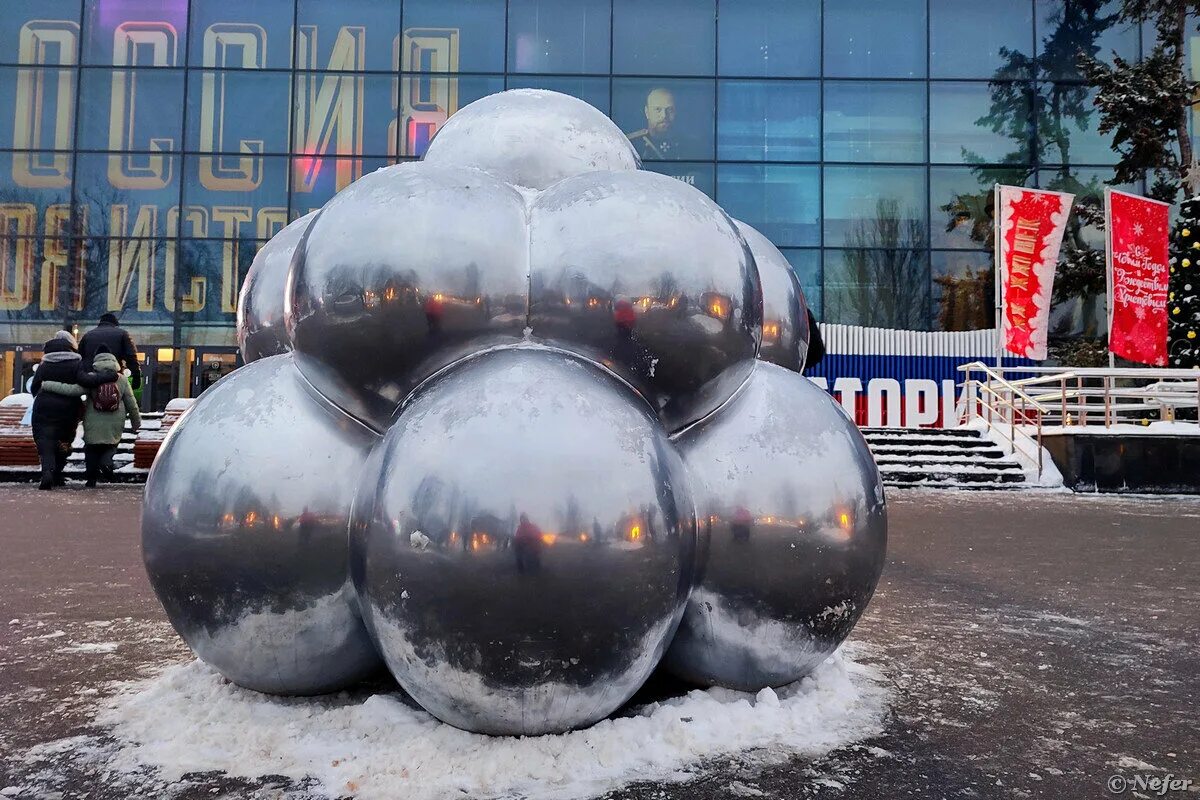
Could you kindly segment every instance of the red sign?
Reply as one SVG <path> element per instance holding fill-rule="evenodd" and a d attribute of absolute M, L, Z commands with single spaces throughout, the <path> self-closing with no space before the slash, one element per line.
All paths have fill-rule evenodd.
<path fill-rule="evenodd" d="M 1001 269 L 1003 308 L 1001 324 L 1005 351 L 1015 355 L 1033 359 L 1045 359 L 1047 355 L 1047 335 L 1052 287 L 1058 254 L 1073 196 L 1066 193 L 999 186 L 998 245 Z"/>
<path fill-rule="evenodd" d="M 1110 190 L 1107 203 L 1108 219 L 1106 228 L 1110 263 L 1109 348 L 1113 353 L 1131 361 L 1164 367 L 1167 362 L 1168 236 L 1170 206 L 1161 202 L 1138 196 Z"/>

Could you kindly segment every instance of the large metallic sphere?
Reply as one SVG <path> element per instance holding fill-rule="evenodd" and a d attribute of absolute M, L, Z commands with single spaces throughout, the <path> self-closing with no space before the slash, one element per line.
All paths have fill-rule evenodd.
<path fill-rule="evenodd" d="M 763 299 L 763 327 L 759 358 L 797 372 L 803 371 L 809 345 L 809 333 L 806 300 L 798 278 L 784 255 L 760 232 L 740 221 L 734 221 L 749 247 L 757 266 L 761 282 Z"/>
<path fill-rule="evenodd" d="M 728 406 L 679 437 L 697 505 L 701 542 L 697 583 L 665 662 L 671 671 L 692 682 L 749 691 L 786 684 L 804 677 L 846 638 L 871 598 L 883 566 L 886 546 L 886 509 L 880 475 L 859 431 L 828 395 L 798 374 L 760 361 L 748 383 Z"/>
<path fill-rule="evenodd" d="M 636 170 L 640 163 L 631 142 L 607 116 L 582 100 L 552 91 L 529 89 L 516 89 L 488 96 L 471 103 L 448 119 L 432 141 L 423 160 L 429 163 L 476 167 L 514 185 L 541 190 L 565 178 L 596 170 Z"/>
<path fill-rule="evenodd" d="M 379 667 L 380 661 L 361 622 L 348 573 L 347 535 L 350 509 L 363 460 L 376 439 L 365 428 L 311 394 L 288 354 L 259 360 L 227 376 L 205 392 L 177 424 L 158 455 L 148 479 L 142 519 L 143 554 L 150 580 L 173 625 L 198 656 L 236 684 L 262 692 L 305 695 L 343 689 Z"/>
<path fill-rule="evenodd" d="M 726 401 L 752 370 L 761 331 L 762 294 L 753 258 L 730 218 L 701 192 L 671 177 L 640 172 L 595 172 L 564 180 L 538 196 L 532 205 L 530 243 L 530 325 L 535 336 L 605 364 L 645 396 L 671 431 L 705 416 Z"/>
<path fill-rule="evenodd" d="M 294 258 L 288 298 L 287 323 L 301 370 L 326 397 L 379 430 L 385 429 L 400 400 L 421 380 L 463 356 L 495 344 L 517 341 L 526 325 L 528 241 L 524 200 L 514 188 L 474 169 L 413 163 L 385 168 L 363 177 L 332 198 L 312 223 Z"/>
<path fill-rule="evenodd" d="M 392 673 L 417 702 L 441 720 L 465 729 L 492 734 L 538 734 L 568 730 L 598 721 L 624 703 L 654 670 L 676 626 L 692 581 L 696 523 L 681 461 L 656 420 L 636 394 L 594 366 L 567 354 L 542 348 L 522 347 L 485 353 L 452 368 L 418 391 L 403 409 L 370 464 L 379 474 L 363 482 L 352 531 L 353 575 L 368 625 Z"/>
<path fill-rule="evenodd" d="M 259 250 L 252 263 L 241 288 L 237 308 L 237 337 L 243 360 L 247 363 L 264 357 L 285 353 L 292 349 L 284 324 L 285 290 L 290 265 L 295 249 L 315 216 L 315 211 L 296 220 L 281 230 Z"/>

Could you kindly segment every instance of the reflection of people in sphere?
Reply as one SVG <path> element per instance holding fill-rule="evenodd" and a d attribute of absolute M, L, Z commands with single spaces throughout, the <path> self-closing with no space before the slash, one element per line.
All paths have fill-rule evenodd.
<path fill-rule="evenodd" d="M 674 128 L 676 117 L 676 108 L 674 95 L 670 90 L 660 87 L 653 89 L 648 93 L 644 110 L 647 127 L 628 134 L 628 138 L 632 141 L 642 159 L 662 159 L 678 157 L 679 141 Z"/>

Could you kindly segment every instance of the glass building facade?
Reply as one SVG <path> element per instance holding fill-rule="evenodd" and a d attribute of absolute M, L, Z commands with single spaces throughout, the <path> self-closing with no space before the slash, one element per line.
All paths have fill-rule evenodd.
<path fill-rule="evenodd" d="M 144 352 L 151 381 L 150 408 L 177 394 L 192 395 L 235 364 L 233 331 L 238 287 L 258 247 L 290 220 L 316 208 L 356 178 L 386 164 L 419 158 L 442 122 L 469 101 L 506 88 L 540 87 L 576 95 L 604 111 L 628 134 L 649 168 L 683 179 L 771 238 L 793 263 L 816 314 L 824 321 L 919 330 L 984 328 L 992 325 L 987 203 L 993 182 L 1061 189 L 1095 201 L 1115 159 L 1075 64 L 1077 52 L 1140 58 L 1144 32 L 1117 23 L 1115 2 L 1064 0 L 96 0 L 5 0 L 0 29 L 0 395 L 21 383 L 44 340 L 63 325 L 88 329 L 103 312 L 116 312 Z M 1082 298 L 1056 314 L 1060 330 L 1082 332 L 1104 322 L 1097 298 Z M 1066 246 L 1102 246 L 1100 233 L 1077 222 Z"/>

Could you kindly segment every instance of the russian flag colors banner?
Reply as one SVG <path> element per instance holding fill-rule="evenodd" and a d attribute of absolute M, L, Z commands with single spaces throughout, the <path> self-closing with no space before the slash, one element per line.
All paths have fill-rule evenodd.
<path fill-rule="evenodd" d="M 1042 359 L 1047 358 L 1047 335 L 1052 287 L 1058 255 L 1073 197 L 1065 193 L 997 185 L 996 248 L 1001 277 L 1001 323 L 1003 350 L 1023 358 Z"/>
<path fill-rule="evenodd" d="M 1166 203 L 1109 189 L 1106 193 L 1106 222 L 1109 298 L 1109 351 L 1130 361 L 1164 367 L 1167 362 L 1168 238 L 1170 208 Z"/>

